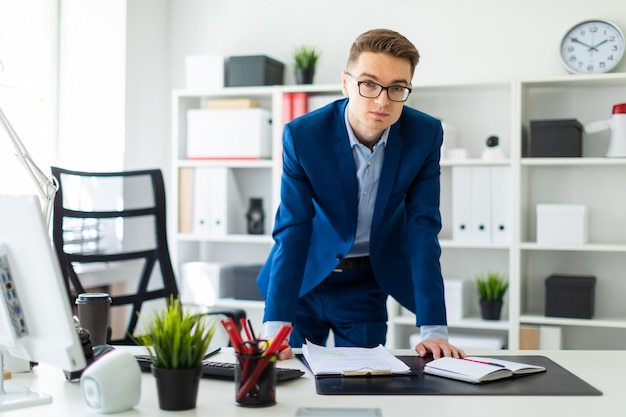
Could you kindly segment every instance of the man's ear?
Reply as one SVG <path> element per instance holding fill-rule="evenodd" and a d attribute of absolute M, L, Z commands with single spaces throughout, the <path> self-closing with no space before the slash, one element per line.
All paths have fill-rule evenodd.
<path fill-rule="evenodd" d="M 341 80 L 342 78 L 341 86 L 342 92 L 345 97 L 349 97 L 348 91 L 348 87 L 347 82 L 348 84 L 347 74 L 345 70 L 342 70 L 341 73 Z"/>

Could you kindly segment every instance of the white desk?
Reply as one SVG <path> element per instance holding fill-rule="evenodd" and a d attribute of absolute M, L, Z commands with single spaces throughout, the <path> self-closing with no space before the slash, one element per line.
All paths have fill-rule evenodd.
<path fill-rule="evenodd" d="M 521 354 L 525 355 L 538 354 L 546 356 L 603 392 L 603 396 L 573 397 L 511 396 L 323 396 L 316 394 L 314 380 L 309 372 L 298 380 L 277 385 L 277 405 L 265 408 L 242 408 L 234 404 L 234 382 L 202 379 L 196 409 L 182 412 L 175 412 L 176 416 L 294 416 L 298 406 L 321 407 L 380 407 L 384 417 L 403 417 L 414 415 L 446 417 L 451 416 L 475 417 L 560 416 L 577 417 L 626 415 L 626 351 L 556 351 L 552 352 L 514 351 L 471 352 L 471 354 L 491 355 Z M 99 415 L 84 403 L 79 384 L 66 382 L 60 370 L 40 364 L 33 373 L 13 375 L 12 380 L 34 390 L 52 395 L 53 403 L 29 408 L 2 412 L 3 416 L 14 417 L 41 415 L 56 417 Z M 175 414 L 159 410 L 154 378 L 150 373 L 143 373 L 141 401 L 136 408 L 116 415 L 125 416 L 170 416 Z M 215 356 L 216 360 L 233 361 L 232 351 L 227 349 Z M 278 366 L 304 368 L 297 359 L 280 362 Z M 403 355 L 412 354 L 412 351 L 403 350 L 394 352 Z"/>

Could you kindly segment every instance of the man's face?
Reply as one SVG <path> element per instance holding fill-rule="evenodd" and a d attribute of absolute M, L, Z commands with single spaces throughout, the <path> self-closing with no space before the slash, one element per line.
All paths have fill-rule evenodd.
<path fill-rule="evenodd" d="M 411 69 L 410 62 L 406 59 L 393 56 L 385 53 L 363 52 L 356 62 L 351 63 L 347 71 L 342 73 L 342 92 L 349 98 L 348 113 L 348 119 L 355 134 L 360 141 L 371 144 L 377 141 L 384 130 L 398 120 L 401 114 L 404 103 L 389 100 L 386 89 L 376 98 L 368 98 L 360 96 L 357 81 L 369 81 L 385 86 L 411 86 Z"/>

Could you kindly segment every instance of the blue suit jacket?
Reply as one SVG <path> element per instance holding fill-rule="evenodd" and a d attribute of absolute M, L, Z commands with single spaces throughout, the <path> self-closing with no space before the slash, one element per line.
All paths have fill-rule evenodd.
<path fill-rule="evenodd" d="M 355 165 L 343 115 L 349 99 L 342 99 L 288 123 L 283 132 L 283 168 L 280 205 L 277 211 L 273 235 L 275 243 L 257 281 L 266 302 L 264 321 L 295 321 L 298 297 L 304 295 L 326 278 L 349 251 L 354 241 L 357 221 L 358 189 Z M 416 325 L 446 325 L 443 285 L 439 260 L 441 252 L 437 236 L 441 228 L 439 208 L 440 192 L 440 171 L 439 158 L 442 141 L 442 129 L 440 121 L 405 105 L 399 120 L 390 129 L 371 226 L 370 245 L 370 259 L 373 272 L 381 287 L 401 304 L 416 314 Z"/>

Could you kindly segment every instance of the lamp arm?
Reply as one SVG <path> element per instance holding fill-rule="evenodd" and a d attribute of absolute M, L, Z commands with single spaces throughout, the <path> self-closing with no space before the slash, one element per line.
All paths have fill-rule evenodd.
<path fill-rule="evenodd" d="M 46 175 L 35 163 L 17 134 L 13 128 L 0 107 L 0 119 L 16 151 L 16 156 L 26 169 L 37 188 L 43 203 L 43 214 L 47 226 L 49 226 L 52 212 L 52 206 L 56 192 L 58 191 L 58 181 L 52 176 Z"/>

